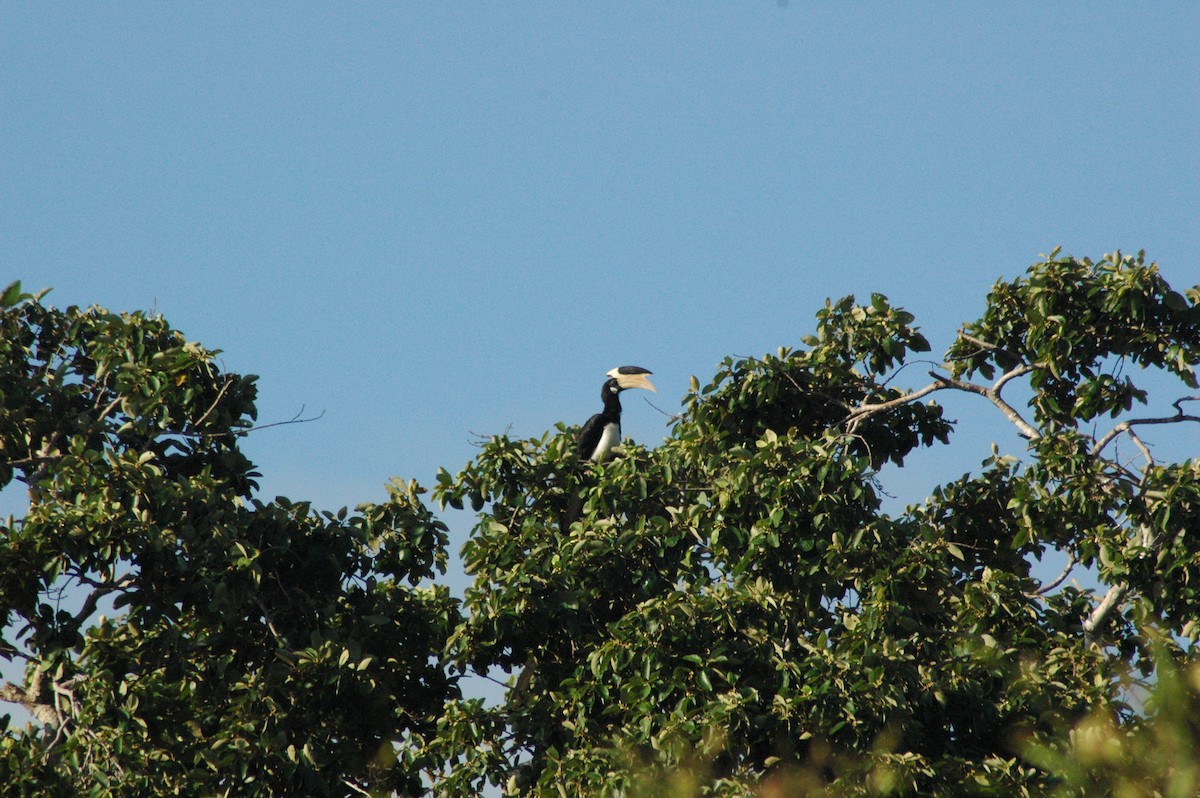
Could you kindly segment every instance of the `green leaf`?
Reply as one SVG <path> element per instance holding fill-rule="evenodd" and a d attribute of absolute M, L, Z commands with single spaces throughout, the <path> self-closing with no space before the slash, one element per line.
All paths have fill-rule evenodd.
<path fill-rule="evenodd" d="M 1173 291 L 1168 291 L 1164 296 L 1164 304 L 1170 309 L 1177 312 L 1181 312 L 1186 310 L 1190 307 L 1185 297 L 1177 292 Z"/>
<path fill-rule="evenodd" d="M 0 307 L 8 308 L 13 306 L 19 302 L 23 295 L 21 291 L 21 282 L 18 280 L 9 284 L 0 295 Z"/>

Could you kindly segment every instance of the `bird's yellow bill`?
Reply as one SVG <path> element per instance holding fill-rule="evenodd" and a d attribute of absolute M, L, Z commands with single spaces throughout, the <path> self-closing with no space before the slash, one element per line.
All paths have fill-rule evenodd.
<path fill-rule="evenodd" d="M 657 392 L 655 387 L 647 377 L 651 372 L 643 370 L 633 373 L 623 372 L 623 369 L 627 370 L 631 367 L 620 367 L 610 370 L 606 375 L 617 380 L 618 385 L 623 389 L 629 389 L 638 388 L 647 390 L 653 392 Z"/>

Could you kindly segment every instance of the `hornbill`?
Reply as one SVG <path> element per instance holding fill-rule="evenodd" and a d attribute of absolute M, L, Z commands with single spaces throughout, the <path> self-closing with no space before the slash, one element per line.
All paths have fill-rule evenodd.
<path fill-rule="evenodd" d="M 619 398 L 620 391 L 632 388 L 640 388 L 655 392 L 655 388 L 646 376 L 653 373 L 638 366 L 621 366 L 607 372 L 608 380 L 603 384 L 602 391 L 603 411 L 594 415 L 583 425 L 576 438 L 576 454 L 578 458 L 602 462 L 621 441 L 620 415 L 622 410 Z"/>
<path fill-rule="evenodd" d="M 576 455 L 578 459 L 599 462 L 605 459 L 621 440 L 620 416 L 621 410 L 619 395 L 622 390 L 639 387 L 656 393 L 655 388 L 646 376 L 652 373 L 644 368 L 633 366 L 621 366 L 607 372 L 607 379 L 602 388 L 603 412 L 594 415 L 585 423 L 576 436 Z M 579 518 L 582 507 L 582 495 L 577 487 L 570 497 L 561 525 L 564 534 L 571 524 Z"/>

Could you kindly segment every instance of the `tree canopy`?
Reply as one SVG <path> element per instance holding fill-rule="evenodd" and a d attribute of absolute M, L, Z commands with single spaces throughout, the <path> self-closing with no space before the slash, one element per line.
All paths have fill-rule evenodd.
<path fill-rule="evenodd" d="M 1054 252 L 1018 278 L 994 285 L 981 318 L 964 324 L 939 362 L 910 314 L 880 295 L 826 302 L 812 335 L 763 358 L 727 358 L 704 385 L 694 379 L 662 445 L 625 444 L 614 459 L 595 465 L 574 458 L 573 429 L 560 425 L 537 439 L 490 438 L 460 473 L 438 472 L 433 500 L 477 514 L 461 555 L 471 582 L 459 602 L 444 585 L 447 533 L 412 482 L 393 481 L 387 503 L 326 514 L 301 503 L 256 501 L 253 467 L 237 448 L 254 423 L 254 378 L 220 372 L 209 353 L 153 317 L 52 307 L 12 286 L 0 302 L 0 486 L 17 479 L 29 488 L 29 513 L 6 524 L 0 555 L 1 656 L 25 669 L 0 698 L 27 707 L 35 722 L 0 737 L 0 775 L 21 794 L 474 795 L 491 788 L 515 795 L 896 795 L 1193 794 L 1200 786 L 1200 663 L 1200 459 L 1157 459 L 1147 430 L 1195 430 L 1200 353 L 1200 286 L 1177 293 L 1143 255 L 1077 259 Z M 980 466 L 901 510 L 887 509 L 879 475 L 993 415 L 1024 439 L 1019 451 L 979 452 Z M 499 701 L 463 696 L 464 677 L 476 674 L 508 683 Z M 979 416 L 954 422 L 935 400 L 953 391 L 975 399 Z M 1165 414 L 1146 410 L 1151 388 L 1168 391 Z M 1048 579 L 1035 562 L 1063 560 L 1063 574 Z"/>
<path fill-rule="evenodd" d="M 0 300 L 0 486 L 16 478 L 28 486 L 29 508 L 24 518 L 6 523 L 0 555 L 1 658 L 24 663 L 24 680 L 3 686 L 0 699 L 25 706 L 39 728 L 8 732 L 0 742 L 0 779 L 9 795 L 344 795 L 369 790 L 416 792 L 420 785 L 413 741 L 433 732 L 435 716 L 456 688 L 437 658 L 459 616 L 446 588 L 427 584 L 445 560 L 446 529 L 419 500 L 415 485 L 392 484 L 388 502 L 331 515 L 282 499 L 266 504 L 252 498 L 256 474 L 237 444 L 255 420 L 255 378 L 220 372 L 210 351 L 187 341 L 160 318 L 76 308 L 55 311 L 13 285 Z"/>

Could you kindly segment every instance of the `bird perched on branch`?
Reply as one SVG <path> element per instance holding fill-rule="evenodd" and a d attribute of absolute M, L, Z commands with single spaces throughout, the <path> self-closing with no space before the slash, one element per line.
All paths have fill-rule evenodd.
<path fill-rule="evenodd" d="M 621 366 L 607 372 L 608 379 L 602 386 L 603 411 L 592 416 L 583 426 L 576 438 L 576 453 L 579 458 L 599 462 L 603 461 L 621 440 L 620 420 L 622 411 L 619 396 L 624 389 L 639 388 L 656 392 L 655 388 L 648 378 L 652 372 L 638 366 Z"/>
<path fill-rule="evenodd" d="M 608 457 L 612 449 L 621 442 L 620 418 L 622 410 L 618 395 L 625 389 L 638 388 L 656 392 L 655 388 L 648 378 L 649 370 L 635 366 L 621 366 L 607 372 L 607 379 L 602 387 L 603 411 L 594 415 L 585 423 L 576 436 L 576 457 L 582 461 L 600 462 Z M 580 516 L 582 505 L 582 497 L 578 486 L 571 495 L 561 522 L 561 529 L 565 532 Z"/>

